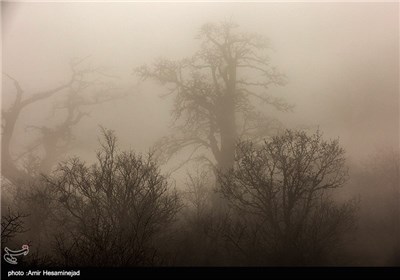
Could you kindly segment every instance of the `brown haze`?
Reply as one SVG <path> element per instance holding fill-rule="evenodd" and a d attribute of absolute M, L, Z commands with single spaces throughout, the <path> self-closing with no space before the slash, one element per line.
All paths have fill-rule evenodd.
<path fill-rule="evenodd" d="M 35 3 L 31 4 L 13 3 L 2 3 L 3 41 L 3 71 L 17 78 L 27 89 L 40 89 L 56 85 L 67 78 L 69 58 L 91 55 L 93 62 L 110 67 L 127 86 L 135 84 L 131 69 L 145 63 L 150 63 L 160 56 L 179 58 L 188 56 L 196 50 L 195 33 L 203 23 L 231 19 L 240 24 L 242 29 L 263 34 L 270 39 L 273 47 L 272 60 L 289 78 L 289 85 L 275 90 L 296 105 L 294 112 L 283 116 L 285 122 L 295 125 L 308 125 L 317 126 L 334 137 L 340 136 L 349 153 L 355 156 L 362 156 L 381 145 L 398 148 L 399 123 L 398 110 L 399 103 L 398 72 L 398 12 L 396 4 L 358 3 L 288 3 L 284 4 L 262 3 L 79 3 Z M 169 104 L 157 97 L 163 90 L 144 85 L 140 92 L 132 87 L 130 100 L 95 109 L 101 114 L 93 113 L 91 119 L 82 122 L 79 133 L 82 149 L 87 151 L 95 141 L 99 124 L 115 129 L 125 147 L 131 146 L 137 149 L 147 149 L 151 143 L 167 132 Z M 32 124 L 40 117 L 39 112 L 33 108 L 23 116 Z M 4 90 L 2 103 L 5 108 L 10 104 L 14 93 L 10 90 Z M 11 86 L 8 80 L 3 80 L 4 88 Z"/>
<path fill-rule="evenodd" d="M 2 71 L 18 80 L 28 96 L 32 92 L 57 86 L 68 80 L 70 74 L 69 63 L 71 58 L 89 56 L 90 64 L 104 66 L 115 80 L 126 97 L 83 109 L 91 114 L 83 119 L 73 130 L 76 139 L 69 155 L 78 155 L 88 161 L 94 161 L 101 126 L 115 131 L 121 150 L 132 149 L 138 152 L 146 152 L 162 137 L 168 134 L 171 121 L 170 114 L 172 99 L 159 97 L 166 92 L 165 88 L 151 81 L 140 82 L 133 70 L 140 65 L 153 63 L 159 57 L 178 59 L 191 56 L 199 46 L 196 35 L 201 25 L 208 22 L 234 21 L 240 25 L 241 30 L 262 34 L 269 38 L 272 50 L 270 54 L 271 60 L 288 78 L 287 86 L 270 88 L 272 95 L 283 97 L 295 107 L 290 113 L 277 112 L 269 107 L 259 107 L 278 118 L 287 128 L 320 129 L 326 138 L 339 138 L 349 163 L 359 164 L 371 155 L 381 151 L 399 151 L 399 3 L 207 3 L 76 3 L 12 3 L 2 2 Z M 51 108 L 63 95 L 57 95 L 31 106 L 19 117 L 10 152 L 16 157 L 38 135 L 25 128 L 30 125 L 40 125 L 56 123 L 57 119 L 52 117 Z M 13 82 L 3 75 L 2 80 L 1 109 L 8 109 L 16 97 Z M 178 181 L 186 175 L 184 168 L 175 175 Z"/>

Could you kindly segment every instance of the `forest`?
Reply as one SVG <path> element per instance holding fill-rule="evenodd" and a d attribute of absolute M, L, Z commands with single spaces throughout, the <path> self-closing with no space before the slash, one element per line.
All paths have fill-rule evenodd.
<path fill-rule="evenodd" d="M 400 203 L 398 3 L 43 3 L 22 3 L 2 2 L 2 34 L 1 237 L 2 265 L 10 265 L 4 250 L 30 250 L 16 258 L 20 267 L 177 267 L 400 266 Z"/>

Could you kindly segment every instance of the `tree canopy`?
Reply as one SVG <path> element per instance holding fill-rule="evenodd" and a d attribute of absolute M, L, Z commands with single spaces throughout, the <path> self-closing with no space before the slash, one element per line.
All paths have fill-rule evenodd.
<path fill-rule="evenodd" d="M 240 138 L 248 138 L 254 140 L 263 138 L 279 126 L 276 120 L 257 111 L 254 105 L 254 100 L 268 104 L 282 111 L 289 111 L 291 106 L 282 99 L 267 93 L 271 86 L 285 85 L 286 79 L 272 64 L 268 56 L 269 43 L 267 39 L 260 35 L 238 31 L 238 25 L 230 22 L 224 22 L 219 24 L 210 23 L 203 25 L 197 37 L 200 42 L 200 49 L 191 57 L 176 61 L 163 58 L 158 60 L 151 66 L 144 65 L 136 69 L 137 75 L 143 79 L 151 79 L 157 81 L 168 88 L 168 95 L 174 95 L 173 117 L 175 133 L 162 139 L 159 144 L 164 154 L 168 159 L 182 149 L 188 147 L 192 149 L 189 159 L 205 159 L 214 166 L 223 169 L 232 167 L 236 141 Z M 209 159 L 210 152 L 213 158 Z"/>

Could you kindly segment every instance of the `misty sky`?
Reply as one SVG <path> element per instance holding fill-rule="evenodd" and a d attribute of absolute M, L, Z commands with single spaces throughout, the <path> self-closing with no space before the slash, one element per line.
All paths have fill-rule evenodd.
<path fill-rule="evenodd" d="M 289 83 L 284 88 L 271 88 L 271 94 L 284 97 L 296 106 L 292 113 L 276 113 L 269 107 L 265 107 L 266 112 L 277 116 L 289 127 L 304 126 L 319 127 L 327 137 L 339 137 L 352 158 L 361 158 L 381 147 L 398 149 L 399 129 L 399 3 L 59 3 L 9 4 L 2 2 L 2 9 L 2 70 L 19 80 L 27 93 L 58 85 L 67 80 L 70 74 L 68 66 L 70 58 L 91 55 L 92 64 L 107 66 L 111 72 L 119 77 L 119 83 L 132 93 L 124 102 L 119 100 L 88 109 L 92 116 L 82 121 L 76 129 L 79 146 L 77 153 L 92 154 L 97 140 L 100 124 L 116 131 L 122 147 L 144 151 L 160 137 L 168 134 L 169 114 L 171 100 L 160 99 L 159 95 L 165 92 L 163 88 L 149 83 L 138 85 L 133 72 L 134 67 L 147 63 L 151 63 L 160 56 L 177 59 L 189 56 L 197 50 L 198 42 L 195 37 L 199 27 L 204 23 L 232 20 L 238 23 L 242 30 L 262 34 L 270 39 L 272 47 L 270 54 L 273 64 L 288 76 Z M 53 100 L 49 100 L 32 107 L 21 116 L 15 144 L 24 145 L 24 126 L 48 121 Z M 3 79 L 2 105 L 5 109 L 11 104 L 14 93 L 11 81 Z"/>

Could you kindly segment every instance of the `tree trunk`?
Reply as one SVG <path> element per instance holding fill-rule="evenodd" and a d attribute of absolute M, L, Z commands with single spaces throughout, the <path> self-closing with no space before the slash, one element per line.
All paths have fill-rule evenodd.
<path fill-rule="evenodd" d="M 230 59 L 227 69 L 226 82 L 226 91 L 221 101 L 222 101 L 221 108 L 223 109 L 219 112 L 221 139 L 221 149 L 220 158 L 218 163 L 218 167 L 223 171 L 228 170 L 233 167 L 234 161 L 235 149 L 237 134 L 236 128 L 235 107 L 236 79 L 236 63 L 234 59 Z"/>
<path fill-rule="evenodd" d="M 233 167 L 234 159 L 236 136 L 235 121 L 235 117 L 234 102 L 232 97 L 227 95 L 223 99 L 223 110 L 220 111 L 220 127 L 221 141 L 220 156 L 218 162 L 218 168 L 222 171 L 228 170 Z"/>
<path fill-rule="evenodd" d="M 15 110 L 5 113 L 4 120 L 3 119 L 4 124 L 1 145 L 1 174 L 8 180 L 14 184 L 17 185 L 24 182 L 26 180 L 27 174 L 21 170 L 16 166 L 14 161 L 11 156 L 10 151 L 11 140 L 16 122 L 21 108 L 16 108 Z"/>

